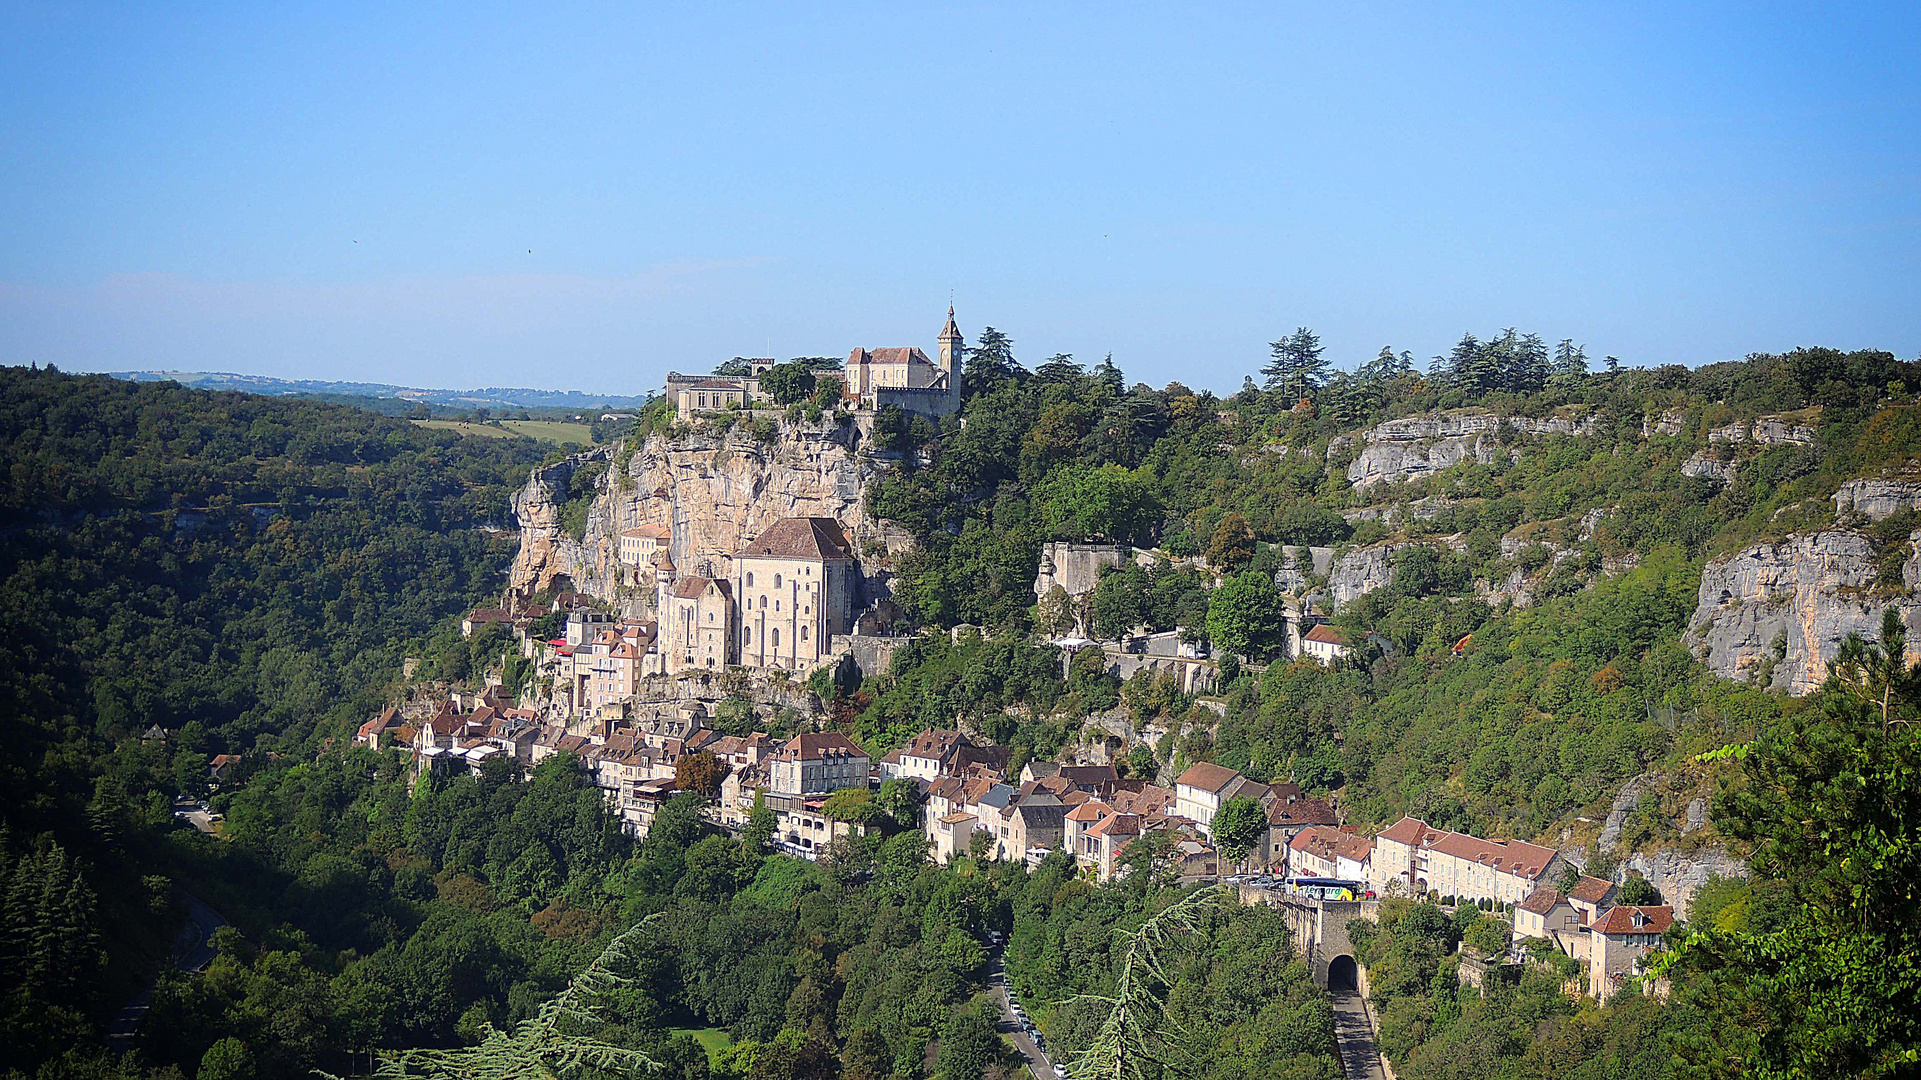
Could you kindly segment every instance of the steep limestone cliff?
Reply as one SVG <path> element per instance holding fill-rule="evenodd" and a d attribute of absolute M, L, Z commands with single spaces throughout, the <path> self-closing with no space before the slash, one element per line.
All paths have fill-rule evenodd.
<path fill-rule="evenodd" d="M 1364 447 L 1348 466 L 1346 477 L 1358 489 L 1385 482 L 1399 482 L 1425 476 L 1471 460 L 1487 465 L 1504 453 L 1519 453 L 1502 447 L 1501 432 L 1503 425 L 1522 435 L 1584 435 L 1594 432 L 1594 419 L 1508 417 L 1482 410 L 1463 410 L 1390 420 L 1363 433 Z"/>
<path fill-rule="evenodd" d="M 1696 610 L 1684 640 L 1713 671 L 1728 678 L 1752 678 L 1772 663 L 1771 685 L 1798 695 L 1814 691 L 1826 678 L 1826 666 L 1850 631 L 1872 639 L 1878 632 L 1882 610 L 1891 605 L 1901 610 L 1913 642 L 1921 622 L 1921 604 L 1911 592 L 1921 580 L 1921 559 L 1911 554 L 1902 570 L 1907 588 L 1896 593 L 1876 592 L 1877 565 L 1870 539 L 1858 531 L 1839 528 L 1791 535 L 1778 542 L 1756 545 L 1733 555 L 1710 561 L 1704 569 Z M 1912 647 L 1909 659 L 1921 657 Z"/>
<path fill-rule="evenodd" d="M 619 587 L 618 536 L 621 531 L 646 524 L 671 525 L 670 557 L 683 573 L 727 574 L 732 552 L 778 519 L 791 516 L 825 516 L 841 521 L 858 553 L 874 542 L 890 553 L 902 552 L 910 541 L 906 534 L 868 516 L 862 501 L 863 488 L 880 467 L 859 453 L 859 428 L 828 424 L 783 425 L 775 442 L 762 443 L 745 431 L 696 431 L 673 437 L 650 435 L 622 464 L 612 448 L 600 448 L 534 472 L 512 503 L 523 540 L 509 579 L 512 588 L 526 592 L 546 587 L 563 574 L 580 590 L 604 599 L 623 599 L 630 607 L 645 608 L 650 598 Z M 578 541 L 563 530 L 560 511 L 573 471 L 596 460 L 614 464 L 602 478 L 587 510 L 585 536 Z M 885 558 L 864 566 L 871 578 Z"/>
<path fill-rule="evenodd" d="M 1921 509 L 1921 479 L 1911 478 L 1904 479 L 1877 477 L 1850 480 L 1841 485 L 1834 496 L 1837 515 L 1853 512 L 1863 515 L 1871 521 L 1879 521 L 1905 510 Z"/>

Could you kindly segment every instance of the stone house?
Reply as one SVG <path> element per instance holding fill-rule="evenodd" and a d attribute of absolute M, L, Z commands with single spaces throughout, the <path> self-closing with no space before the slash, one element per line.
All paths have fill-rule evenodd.
<path fill-rule="evenodd" d="M 732 588 L 729 582 L 691 574 L 676 581 L 670 587 L 663 582 L 659 616 L 664 638 L 661 648 L 664 669 L 669 673 L 693 669 L 714 670 L 724 668 L 732 662 L 733 653 L 735 606 Z"/>
<path fill-rule="evenodd" d="M 866 787 L 869 780 L 869 759 L 866 753 L 844 735 L 837 732 L 796 734 L 771 757 L 768 789 L 779 794 L 793 796 L 823 794 L 849 787 Z"/>
<path fill-rule="evenodd" d="M 850 543 L 836 520 L 822 517 L 783 518 L 740 549 L 734 560 L 739 613 L 738 657 L 747 666 L 809 671 L 828 655 L 830 636 L 850 633 L 860 594 L 859 568 Z"/>
<path fill-rule="evenodd" d="M 1569 904 L 1566 896 L 1557 889 L 1542 886 L 1529 895 L 1514 911 L 1514 929 L 1517 935 L 1556 941 L 1556 934 L 1577 933 L 1584 928 L 1585 917 Z"/>
<path fill-rule="evenodd" d="M 1431 892 L 1472 901 L 1486 900 L 1503 904 L 1519 904 L 1564 864 L 1556 850 L 1519 841 L 1486 840 L 1450 831 L 1433 829 L 1418 819 L 1404 817 L 1377 836 L 1368 881 L 1382 891 L 1394 883 L 1409 895 L 1419 896 Z"/>
<path fill-rule="evenodd" d="M 1293 795 L 1271 798 L 1266 805 L 1268 827 L 1264 841 L 1251 855 L 1271 869 L 1285 866 L 1290 845 L 1295 836 L 1310 826 L 1337 827 L 1340 822 L 1339 814 L 1326 800 L 1301 797 L 1297 786 L 1286 784 L 1274 788 L 1293 788 Z"/>
<path fill-rule="evenodd" d="M 1295 835 L 1289 844 L 1287 870 L 1292 876 L 1313 876 L 1363 882 L 1368 882 L 1369 861 L 1374 849 L 1374 840 L 1333 827 L 1315 825 L 1305 827 Z"/>
<path fill-rule="evenodd" d="M 1191 766 L 1176 779 L 1175 790 L 1177 815 L 1194 822 L 1204 836 L 1211 836 L 1211 824 L 1220 807 L 1232 798 L 1245 796 L 1260 801 L 1270 794 L 1268 787 L 1250 780 L 1234 770 L 1212 763 L 1202 762 Z"/>
<path fill-rule="evenodd" d="M 1351 647 L 1345 636 L 1324 623 L 1313 625 L 1301 638 L 1300 650 L 1301 655 L 1314 659 L 1327 666 L 1333 666 L 1351 655 Z"/>
<path fill-rule="evenodd" d="M 624 530 L 618 534 L 617 558 L 622 568 L 621 576 L 623 583 L 633 586 L 650 585 L 656 571 L 656 558 L 667 554 L 672 538 L 672 527 L 665 524 L 648 524 Z M 671 557 L 667 562 L 671 568 Z"/>
<path fill-rule="evenodd" d="M 1637 974 L 1642 959 L 1661 946 L 1662 935 L 1674 922 L 1673 908 L 1667 906 L 1618 905 L 1611 908 L 1588 927 L 1589 946 L 1588 950 L 1589 990 L 1596 1000 L 1604 1003 L 1621 989 L 1625 982 Z"/>

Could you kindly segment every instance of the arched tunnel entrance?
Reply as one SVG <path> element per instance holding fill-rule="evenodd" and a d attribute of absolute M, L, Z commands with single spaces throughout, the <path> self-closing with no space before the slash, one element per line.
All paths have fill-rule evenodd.
<path fill-rule="evenodd" d="M 1328 991 L 1336 993 L 1351 993 L 1358 992 L 1358 969 L 1356 959 L 1350 955 L 1335 956 L 1330 962 L 1328 969 Z"/>

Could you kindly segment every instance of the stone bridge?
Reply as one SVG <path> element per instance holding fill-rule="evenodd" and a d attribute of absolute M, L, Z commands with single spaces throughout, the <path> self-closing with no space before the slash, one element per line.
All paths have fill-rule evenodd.
<path fill-rule="evenodd" d="M 1379 900 L 1329 901 L 1303 898 L 1275 890 L 1243 886 L 1240 892 L 1241 903 L 1280 907 L 1285 917 L 1299 954 L 1308 965 L 1317 984 L 1324 989 L 1355 992 L 1361 990 L 1361 974 L 1347 930 L 1350 921 L 1357 918 L 1378 922 Z"/>

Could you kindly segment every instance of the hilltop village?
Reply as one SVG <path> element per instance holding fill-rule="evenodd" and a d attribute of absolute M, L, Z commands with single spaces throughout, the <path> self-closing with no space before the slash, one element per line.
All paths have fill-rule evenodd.
<path fill-rule="evenodd" d="M 1056 760 L 1017 759 L 1012 748 L 952 727 L 929 727 L 899 746 L 874 754 L 832 724 L 823 699 L 841 672 L 874 678 L 910 637 L 891 601 L 883 528 L 847 503 L 845 515 L 744 515 L 751 524 L 720 543 L 669 487 L 628 498 L 625 527 L 603 527 L 603 551 L 562 543 L 576 567 L 611 562 L 603 594 L 591 594 L 563 574 L 529 577 L 497 607 L 473 610 L 462 625 L 467 636 L 504 623 L 533 675 L 515 695 L 498 686 L 395 706 L 361 727 L 358 741 L 407 747 L 422 774 L 530 768 L 554 754 L 569 754 L 590 775 L 629 832 L 640 838 L 675 795 L 697 790 L 709 823 L 738 834 L 760 812 L 770 814 L 777 848 L 812 861 L 870 827 L 875 806 L 911 813 L 936 863 L 963 856 L 1034 864 L 1065 851 L 1091 880 L 1111 881 L 1148 867 L 1185 883 L 1226 881 L 1263 889 L 1319 878 L 1351 897 L 1422 896 L 1507 914 L 1518 936 L 1541 939 L 1588 967 L 1591 991 L 1603 1000 L 1629 977 L 1675 917 L 1672 905 L 1618 905 L 1615 882 L 1586 876 L 1553 849 L 1514 840 L 1484 840 L 1406 818 L 1370 837 L 1346 825 L 1340 805 L 1289 782 L 1263 783 L 1204 760 L 1158 777 L 1127 768 L 1127 747 L 1163 734 L 1095 724 Z M 1117 544 L 1052 542 L 1044 546 L 1031 591 L 1039 608 L 1056 612 L 1049 642 L 1065 671 L 1091 663 L 1122 680 L 1144 673 L 1202 697 L 1220 681 L 1220 662 L 1190 626 L 1096 641 L 1088 604 L 1103 575 L 1128 567 L 1181 566 L 1220 584 L 1208 560 Z M 936 420 L 957 410 L 962 338 L 950 311 L 932 360 L 917 347 L 854 349 L 837 375 L 838 424 L 869 433 L 883 409 Z M 1285 548 L 1279 578 L 1289 586 L 1279 658 L 1333 667 L 1347 662 L 1355 648 L 1328 617 L 1331 548 Z M 684 431 L 783 415 L 765 387 L 772 365 L 755 362 L 738 375 L 667 377 L 674 422 Z M 1223 844 L 1215 820 L 1236 800 L 1256 819 Z"/>

